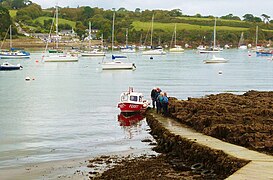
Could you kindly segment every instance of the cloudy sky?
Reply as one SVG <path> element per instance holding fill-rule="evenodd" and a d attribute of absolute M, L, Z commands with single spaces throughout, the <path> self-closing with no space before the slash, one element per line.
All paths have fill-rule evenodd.
<path fill-rule="evenodd" d="M 114 8 L 118 9 L 121 7 L 131 10 L 135 10 L 136 8 L 140 8 L 141 10 L 150 9 L 168 9 L 166 10 L 175 9 L 181 9 L 183 14 L 190 15 L 194 15 L 198 13 L 202 15 L 208 15 L 221 16 L 226 15 L 230 13 L 241 17 L 245 14 L 250 13 L 256 16 L 260 16 L 262 14 L 267 14 L 273 18 L 273 9 L 272 11 L 273 4 L 273 0 L 162 0 L 158 1 L 150 0 L 57 0 L 48 1 L 44 0 L 33 0 L 31 1 L 40 4 L 42 8 L 53 7 L 58 1 L 58 5 L 62 7 L 72 7 L 83 6 L 98 7 L 106 9 L 110 9 Z"/>

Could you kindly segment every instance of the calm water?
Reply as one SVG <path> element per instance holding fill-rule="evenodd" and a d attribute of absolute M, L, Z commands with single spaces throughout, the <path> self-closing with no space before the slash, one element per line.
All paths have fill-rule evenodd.
<path fill-rule="evenodd" d="M 120 126 L 118 119 L 119 110 L 117 104 L 120 94 L 131 86 L 137 91 L 143 92 L 146 98 L 149 98 L 150 90 L 154 87 L 161 87 L 163 91 L 167 91 L 169 96 L 174 96 L 183 100 L 189 97 L 198 97 L 213 93 L 228 92 L 239 94 L 249 90 L 273 90 L 273 61 L 253 55 L 249 57 L 247 51 L 227 50 L 220 55 L 229 59 L 227 64 L 203 64 L 203 60 L 207 56 L 198 54 L 194 51 L 187 51 L 183 54 L 169 54 L 165 56 L 155 56 L 151 61 L 148 56 L 130 55 L 130 59 L 135 62 L 137 69 L 133 71 L 101 71 L 99 63 L 102 58 L 82 58 L 76 63 L 36 63 L 35 60 L 41 60 L 41 54 L 33 52 L 30 60 L 8 60 L 14 64 L 21 63 L 25 69 L 20 71 L 6 72 L 0 72 L 0 167 L 17 166 L 32 162 L 40 162 L 81 157 L 95 156 L 99 154 L 145 148 L 148 145 L 139 141 L 149 136 L 146 130 L 148 128 L 146 122 L 142 121 L 131 127 Z M 29 82 L 24 81 L 26 76 L 36 79 Z M 218 75 L 221 70 L 223 75 Z M 5 60 L 0 60 L 1 64 Z"/>

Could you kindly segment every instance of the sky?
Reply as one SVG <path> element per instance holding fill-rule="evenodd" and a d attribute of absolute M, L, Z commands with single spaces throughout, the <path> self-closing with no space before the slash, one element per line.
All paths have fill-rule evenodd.
<path fill-rule="evenodd" d="M 152 0 L 57 0 L 53 0 L 49 1 L 43 0 L 32 0 L 32 2 L 36 3 L 42 6 L 42 8 L 54 7 L 57 2 L 60 7 L 71 7 L 84 6 L 97 7 L 106 9 L 110 9 L 114 8 L 119 9 L 121 6 L 129 10 L 134 10 L 139 7 L 142 10 L 151 9 L 162 9 L 166 10 L 177 9 L 181 9 L 184 15 L 194 15 L 198 13 L 202 15 L 202 16 L 211 15 L 219 17 L 232 13 L 231 14 L 241 17 L 246 14 L 250 13 L 256 16 L 260 16 L 262 14 L 267 14 L 273 18 L 273 9 L 272 11 L 273 4 L 273 0 L 162 0 L 158 1 Z"/>

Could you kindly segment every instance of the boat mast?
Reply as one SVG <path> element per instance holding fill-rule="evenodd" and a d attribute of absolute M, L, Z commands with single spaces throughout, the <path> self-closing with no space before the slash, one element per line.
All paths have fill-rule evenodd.
<path fill-rule="evenodd" d="M 89 20 L 89 49 L 91 49 L 91 37 L 92 39 L 91 32 L 91 22 Z"/>
<path fill-rule="evenodd" d="M 241 35 L 238 45 L 239 48 L 243 43 L 244 45 L 244 38 L 243 37 L 244 33 L 242 31 Z"/>
<path fill-rule="evenodd" d="M 213 49 L 217 48 L 216 47 L 216 17 L 215 17 L 214 30 L 214 34 L 213 45 Z"/>
<path fill-rule="evenodd" d="M 154 13 L 152 17 L 151 31 L 151 49 L 153 45 L 152 41 L 153 39 L 153 25 L 154 17 Z"/>
<path fill-rule="evenodd" d="M 176 24 L 177 26 L 176 22 L 175 24 L 174 37 L 174 44 L 176 48 Z"/>
<path fill-rule="evenodd" d="M 126 28 L 126 49 L 128 46 L 128 28 Z"/>
<path fill-rule="evenodd" d="M 10 24 L 10 48 L 12 48 L 12 29 Z"/>
<path fill-rule="evenodd" d="M 101 41 L 102 51 L 104 51 L 103 38 L 103 32 L 101 36 Z"/>
<path fill-rule="evenodd" d="M 258 26 L 256 26 L 256 49 L 257 51 L 258 38 Z"/>
<path fill-rule="evenodd" d="M 115 11 L 113 14 L 113 18 L 112 31 L 112 54 L 113 52 L 114 38 L 114 27 L 115 15 Z"/>
<path fill-rule="evenodd" d="M 140 39 L 140 46 L 142 46 L 142 34 L 141 32 Z"/>
<path fill-rule="evenodd" d="M 56 42 L 56 47 L 58 50 L 58 42 L 59 38 L 58 33 L 58 5 L 56 5 L 56 39 L 57 37 Z"/>

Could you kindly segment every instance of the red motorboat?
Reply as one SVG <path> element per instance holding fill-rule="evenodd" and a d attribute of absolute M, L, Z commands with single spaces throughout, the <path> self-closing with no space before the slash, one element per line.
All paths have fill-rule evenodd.
<path fill-rule="evenodd" d="M 143 115 L 139 113 L 127 114 L 128 115 L 121 113 L 118 116 L 118 121 L 120 122 L 120 126 L 130 126 L 136 124 L 140 121 L 144 119 L 144 116 Z"/>
<path fill-rule="evenodd" d="M 121 112 L 145 112 L 149 105 L 149 102 L 146 100 L 144 98 L 142 93 L 134 92 L 133 93 L 133 88 L 129 88 L 129 91 L 127 92 L 123 92 L 120 97 L 120 101 L 118 104 L 118 108 L 120 108 Z"/>

